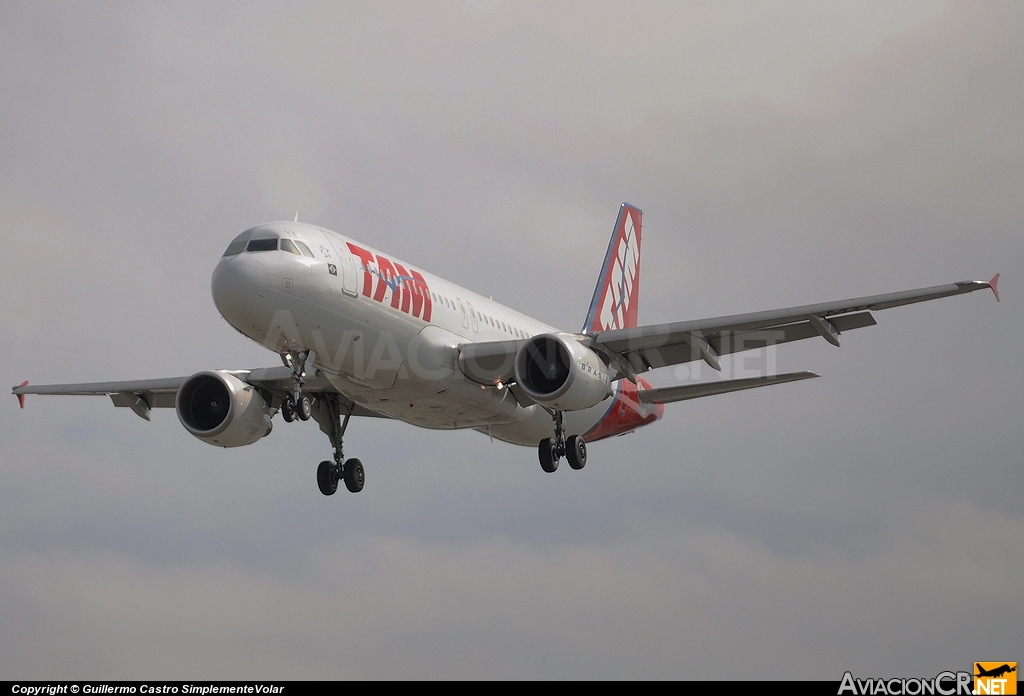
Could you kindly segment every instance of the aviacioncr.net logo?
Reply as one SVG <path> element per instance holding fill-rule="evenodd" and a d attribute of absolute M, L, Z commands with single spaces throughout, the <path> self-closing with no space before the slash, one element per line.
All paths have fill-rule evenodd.
<path fill-rule="evenodd" d="M 854 678 L 851 672 L 847 671 L 843 676 L 837 696 L 848 694 L 856 696 L 872 696 L 876 695 L 905 696 L 972 696 L 972 674 L 968 672 L 957 672 L 945 671 L 930 679 L 914 678 L 894 678 L 888 679 L 876 678 L 860 679 Z"/>
<path fill-rule="evenodd" d="M 991 694 L 1006 695 L 1015 695 L 1017 691 L 1017 662 L 974 662 L 974 694 L 987 696 Z"/>

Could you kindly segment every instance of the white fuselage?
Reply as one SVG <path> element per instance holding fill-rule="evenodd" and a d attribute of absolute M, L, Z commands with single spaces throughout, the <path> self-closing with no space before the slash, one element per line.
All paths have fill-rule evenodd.
<path fill-rule="evenodd" d="M 459 345 L 478 342 L 515 341 L 559 330 L 351 239 L 317 226 L 294 222 L 275 222 L 256 227 L 239 236 L 215 269 L 211 283 L 215 304 L 226 320 L 240 332 L 275 352 L 312 350 L 311 362 L 344 396 L 371 410 L 421 427 L 437 429 L 474 428 L 515 444 L 533 446 L 552 433 L 552 416 L 537 404 L 523 408 L 505 385 L 483 385 L 468 379 L 458 367 Z M 660 416 L 660 407 L 639 405 L 621 397 L 622 385 L 615 385 L 614 394 L 592 408 L 565 413 L 566 434 L 587 434 L 614 410 L 641 409 L 633 418 L 597 438 L 628 431 Z M 270 250 L 240 250 L 240 245 L 261 246 L 251 240 L 289 240 Z"/>

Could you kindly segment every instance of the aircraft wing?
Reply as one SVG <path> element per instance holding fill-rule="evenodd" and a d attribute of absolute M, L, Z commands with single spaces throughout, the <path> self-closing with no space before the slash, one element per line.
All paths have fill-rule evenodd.
<path fill-rule="evenodd" d="M 989 288 L 997 295 L 998 274 L 990 281 L 966 281 L 944 285 L 833 302 L 738 315 L 588 333 L 586 343 L 609 360 L 609 366 L 618 371 L 613 377 L 635 379 L 636 375 L 651 369 L 702 359 L 716 370 L 721 370 L 718 356 L 807 338 L 820 337 L 838 347 L 842 331 L 874 325 L 873 311 L 942 298 Z"/>
<path fill-rule="evenodd" d="M 73 384 L 31 385 L 26 382 L 12 389 L 24 408 L 24 395 L 78 395 L 109 396 L 116 407 L 128 407 L 141 417 L 149 421 L 151 408 L 174 408 L 177 391 L 190 376 L 146 380 L 102 382 Z M 284 366 L 249 370 L 225 370 L 221 371 L 268 393 L 273 397 L 282 398 L 291 392 L 292 382 L 290 369 Z M 340 394 L 342 407 L 353 416 L 376 417 L 386 417 L 348 400 L 338 392 L 322 374 L 315 370 L 312 375 L 306 375 L 303 391 L 313 396 L 319 393 Z"/>
<path fill-rule="evenodd" d="M 962 294 L 988 288 L 999 298 L 997 287 L 998 274 L 990 281 L 968 281 L 907 291 L 783 309 L 689 321 L 593 332 L 576 336 L 579 341 L 590 347 L 607 361 L 613 380 L 627 378 L 635 383 L 637 375 L 651 369 L 704 359 L 715 370 L 721 370 L 719 356 L 812 337 L 821 337 L 836 346 L 840 345 L 840 334 L 844 331 L 874 325 L 873 311 Z M 460 344 L 459 365 L 465 375 L 482 384 L 508 383 L 515 393 L 514 358 L 525 339 Z M 730 388 L 719 386 L 714 392 L 665 392 L 662 403 L 762 385 L 736 379 Z M 765 381 L 764 385 L 816 376 L 811 373 L 800 373 L 799 377 L 781 380 L 781 375 Z"/>

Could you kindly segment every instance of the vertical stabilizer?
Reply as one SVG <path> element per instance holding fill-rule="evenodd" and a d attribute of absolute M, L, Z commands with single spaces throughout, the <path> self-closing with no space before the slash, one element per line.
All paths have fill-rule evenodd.
<path fill-rule="evenodd" d="M 636 327 L 639 292 L 642 210 L 623 202 L 619 212 L 583 330 L 589 332 Z"/>

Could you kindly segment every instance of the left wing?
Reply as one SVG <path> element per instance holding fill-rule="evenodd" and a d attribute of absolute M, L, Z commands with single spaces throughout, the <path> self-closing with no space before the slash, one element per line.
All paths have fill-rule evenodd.
<path fill-rule="evenodd" d="M 871 312 L 990 288 L 999 300 L 996 275 L 991 281 L 965 281 L 952 284 L 833 302 L 699 320 L 603 331 L 586 334 L 585 343 L 608 359 L 610 368 L 618 371 L 614 378 L 627 378 L 635 382 L 636 375 L 651 369 L 702 359 L 716 370 L 720 370 L 719 356 L 812 337 L 821 337 L 838 348 L 842 331 L 874 325 L 875 320 Z"/>
<path fill-rule="evenodd" d="M 576 340 L 598 353 L 607 363 L 612 381 L 624 378 L 636 383 L 638 374 L 658 368 L 702 359 L 717 371 L 721 369 L 719 356 L 807 338 L 821 337 L 838 347 L 842 331 L 874 325 L 875 320 L 871 312 L 990 288 L 998 299 L 998 274 L 989 281 L 967 281 L 913 290 L 768 311 L 698 320 L 576 334 Z M 514 390 L 514 363 L 516 354 L 525 339 L 461 344 L 458 365 L 468 377 L 483 384 L 506 383 Z M 671 401 L 723 392 L 724 388 L 711 392 L 672 392 Z M 727 390 L 749 388 L 762 383 L 737 384 Z M 780 383 L 779 375 L 763 384 Z M 800 373 L 799 379 L 815 376 L 810 373 Z"/>

